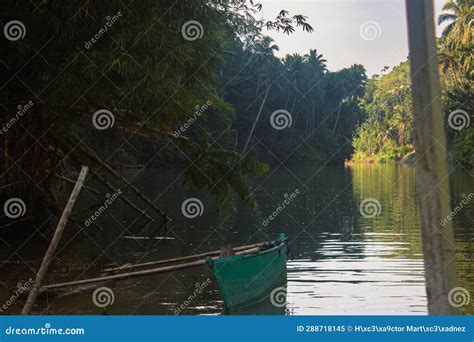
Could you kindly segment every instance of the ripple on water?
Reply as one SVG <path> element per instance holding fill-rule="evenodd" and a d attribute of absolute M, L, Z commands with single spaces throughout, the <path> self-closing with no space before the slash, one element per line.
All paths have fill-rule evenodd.
<path fill-rule="evenodd" d="M 423 261 L 420 255 L 414 255 L 409 258 L 400 256 L 402 250 L 407 250 L 408 242 L 383 241 L 383 237 L 395 235 L 393 234 L 363 234 L 364 241 L 343 241 L 334 238 L 323 242 L 315 252 L 317 259 L 305 258 L 295 260 L 288 264 L 288 311 L 293 314 L 303 315 L 378 314 L 427 314 L 423 267 Z M 355 246 L 359 247 L 352 253 L 348 252 Z"/>

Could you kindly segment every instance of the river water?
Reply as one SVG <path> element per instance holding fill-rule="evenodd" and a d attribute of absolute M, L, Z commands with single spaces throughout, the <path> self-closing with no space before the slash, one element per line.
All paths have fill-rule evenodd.
<path fill-rule="evenodd" d="M 260 304 L 232 314 L 344 315 L 395 314 L 427 314 L 420 232 L 419 212 L 416 202 L 414 168 L 400 165 L 357 165 L 350 168 L 305 166 L 275 168 L 253 183 L 254 195 L 260 205 L 254 213 L 241 204 L 232 209 L 216 207 L 215 200 L 204 192 L 183 190 L 178 179 L 179 171 L 171 169 L 163 170 L 129 171 L 129 175 L 173 219 L 170 231 L 166 233 L 168 240 L 156 239 L 164 235 L 155 221 L 145 227 L 135 212 L 116 201 L 96 221 L 103 229 L 75 224 L 69 224 L 58 256 L 48 277 L 48 283 L 52 283 L 97 276 L 106 265 L 142 262 L 216 250 L 223 244 L 241 245 L 272 239 L 283 231 L 289 237 L 293 260 L 288 262 L 287 307 L 276 308 L 265 301 Z M 92 299 L 92 289 L 68 296 L 38 299 L 35 311 L 45 314 L 127 314 L 225 314 L 218 289 L 209 271 L 205 267 L 109 284 L 115 301 L 105 309 L 97 308 Z M 474 199 L 464 204 L 454 217 L 456 258 L 459 286 L 474 296 Z M 1 247 L 0 260 L 6 261 L 0 271 L 0 280 L 10 286 L 30 277 L 46 247 L 47 237 L 33 236 L 20 244 Z M 468 171 L 459 169 L 451 172 L 452 202 L 456 207 L 474 191 L 474 177 Z M 203 204 L 203 214 L 193 219 L 183 216 L 181 205 L 187 198 L 199 198 Z M 106 200 L 85 192 L 80 198 L 89 204 Z M 4 313 L 18 313 L 23 302 L 17 298 Z M 474 314 L 474 297 L 460 309 L 465 314 Z M 360 203 L 367 203 L 366 211 L 361 212 Z M 139 198 L 129 195 L 134 201 L 139 202 Z"/>

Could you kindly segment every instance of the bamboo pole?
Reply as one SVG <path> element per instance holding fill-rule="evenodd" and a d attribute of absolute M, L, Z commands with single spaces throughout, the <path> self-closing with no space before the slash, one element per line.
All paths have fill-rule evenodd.
<path fill-rule="evenodd" d="M 449 181 L 443 113 L 441 109 L 437 54 L 433 20 L 433 5 L 432 0 L 406 0 L 409 39 L 415 137 L 415 145 L 417 157 L 416 166 L 417 193 L 421 211 L 422 237 L 428 305 L 428 312 L 432 315 L 443 315 L 456 314 L 457 310 L 450 305 L 448 298 L 449 291 L 456 286 L 456 276 L 455 257 L 452 221 L 448 221 L 444 227 L 440 226 L 442 218 L 448 216 L 450 212 Z"/>
<path fill-rule="evenodd" d="M 170 259 L 143 263 L 137 264 L 126 264 L 119 267 L 104 269 L 102 273 L 110 273 L 131 270 L 133 269 L 147 267 L 161 265 L 175 262 L 192 260 L 210 256 L 215 256 L 219 255 L 221 251 L 219 250 L 217 251 L 213 251 L 187 256 Z M 234 252 L 239 252 L 245 250 L 251 249 L 257 247 L 262 247 L 268 244 L 268 242 L 263 242 L 259 243 L 237 247 L 233 248 Z M 278 241 L 287 241 L 287 237 L 283 239 Z"/>
<path fill-rule="evenodd" d="M 57 226 L 54 234 L 42 262 L 29 295 L 21 313 L 22 315 L 26 315 L 30 314 L 40 288 L 48 271 L 49 266 L 56 251 L 74 205 L 79 195 L 88 171 L 88 167 L 83 165 L 75 186 L 72 192 Z"/>
<path fill-rule="evenodd" d="M 135 278 L 164 273 L 200 266 L 206 264 L 206 259 L 202 259 L 191 262 L 150 269 L 132 272 L 118 274 L 74 281 L 55 284 L 47 285 L 41 288 L 41 292 L 67 287 L 89 284 L 100 282 L 121 280 Z M 260 247 L 255 247 L 235 254 L 238 255 L 256 253 L 260 251 Z M 210 259 L 218 259 L 218 257 L 214 257 Z"/>

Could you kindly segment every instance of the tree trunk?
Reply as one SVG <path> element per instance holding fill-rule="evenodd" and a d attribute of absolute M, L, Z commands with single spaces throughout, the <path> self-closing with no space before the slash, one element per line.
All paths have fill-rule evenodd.
<path fill-rule="evenodd" d="M 342 106 L 342 102 L 339 106 L 339 108 L 335 123 L 335 124 L 333 128 L 332 136 L 334 137 L 336 132 L 339 119 L 341 108 Z"/>
<path fill-rule="evenodd" d="M 421 210 L 422 238 L 425 268 L 425 274 L 428 303 L 428 312 L 432 315 L 447 315 L 457 313 L 456 309 L 450 305 L 448 293 L 456 286 L 456 274 L 453 232 L 451 220 L 443 228 L 440 221 L 450 213 L 449 180 L 443 115 L 440 102 L 440 91 L 433 20 L 433 7 L 432 0 L 406 0 L 408 24 L 413 101 L 414 123 L 415 132 L 417 192 Z"/>
<path fill-rule="evenodd" d="M 245 154 L 246 150 L 251 139 L 253 135 L 255 128 L 260 116 L 269 93 L 270 87 L 271 89 L 271 84 L 270 84 L 267 89 L 263 100 L 256 118 L 249 134 L 249 136 L 244 147 L 242 154 Z"/>

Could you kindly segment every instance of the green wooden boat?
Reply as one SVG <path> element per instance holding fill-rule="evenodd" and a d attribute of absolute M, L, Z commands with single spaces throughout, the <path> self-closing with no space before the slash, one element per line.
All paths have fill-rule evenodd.
<path fill-rule="evenodd" d="M 233 309 L 240 308 L 254 304 L 263 300 L 268 297 L 275 288 L 286 284 L 287 279 L 286 258 L 287 247 L 285 234 L 281 234 L 279 239 L 265 244 L 260 250 L 250 254 L 236 255 L 214 259 L 208 258 L 206 260 L 214 275 L 221 292 L 222 298 L 227 309 Z"/>

